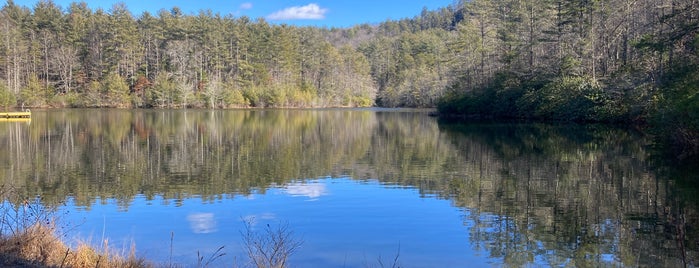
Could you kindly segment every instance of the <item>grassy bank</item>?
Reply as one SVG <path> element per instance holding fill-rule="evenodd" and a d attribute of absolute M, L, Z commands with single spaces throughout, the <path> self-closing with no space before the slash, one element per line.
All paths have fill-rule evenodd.
<path fill-rule="evenodd" d="M 105 241 L 105 250 L 99 251 L 86 244 L 79 245 L 76 249 L 72 249 L 65 244 L 56 233 L 53 223 L 49 222 L 45 223 L 37 223 L 14 234 L 4 235 L 0 238 L 0 266 L 7 267 L 154 267 L 145 260 L 136 257 L 132 250 L 128 256 L 110 253 L 108 246 Z"/>
<path fill-rule="evenodd" d="M 117 253 L 110 248 L 108 241 L 103 241 L 103 250 L 98 250 L 85 243 L 80 243 L 74 248 L 69 247 L 62 239 L 65 235 L 53 210 L 42 205 L 39 198 L 30 199 L 20 198 L 12 187 L 3 186 L 0 190 L 0 197 L 3 201 L 0 205 L 0 266 L 5 267 L 151 267 L 155 266 L 143 259 L 135 257 L 135 250 L 133 246 L 128 253 Z"/>

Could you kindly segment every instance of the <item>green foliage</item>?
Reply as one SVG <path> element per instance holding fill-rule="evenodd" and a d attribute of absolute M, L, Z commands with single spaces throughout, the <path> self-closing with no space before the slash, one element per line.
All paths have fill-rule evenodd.
<path fill-rule="evenodd" d="M 458 94 L 453 94 L 441 102 L 438 108 L 441 113 L 448 114 L 459 114 L 471 117 L 517 118 L 564 121 L 611 122 L 624 121 L 628 116 L 628 105 L 624 105 L 622 94 L 604 88 L 594 79 L 583 77 L 564 77 L 551 80 L 525 80 L 512 74 L 500 73 L 491 85 L 479 90 Z"/>
<path fill-rule="evenodd" d="M 32 107 L 39 107 L 44 106 L 47 102 L 46 97 L 46 91 L 49 91 L 41 83 L 36 75 L 32 75 L 29 79 L 27 84 L 20 92 L 20 97 L 19 101 L 23 106 Z"/>
<path fill-rule="evenodd" d="M 85 3 L 73 3 L 64 11 L 50 1 L 37 4 L 33 9 L 23 9 L 13 4 L 3 5 L 0 15 L 7 21 L 0 36 L 4 41 L 0 46 L 0 58 L 7 60 L 0 78 L 4 79 L 12 92 L 27 88 L 20 100 L 32 106 L 107 107 L 219 107 L 339 106 L 352 105 L 351 96 L 375 98 L 376 91 L 367 59 L 353 47 L 344 42 L 332 43 L 328 41 L 329 29 L 268 24 L 264 19 L 253 21 L 246 17 L 237 18 L 204 11 L 196 15 L 185 15 L 179 9 L 165 10 L 154 16 L 147 12 L 135 18 L 123 4 L 117 4 L 107 11 L 99 9 L 93 12 Z M 68 100 L 63 94 L 79 92 L 82 100 Z M 314 89 L 308 92 L 306 87 L 297 85 L 311 85 Z M 241 102 L 240 93 L 246 99 Z M 31 81 L 33 77 L 41 82 Z"/>
<path fill-rule="evenodd" d="M 51 97 L 48 103 L 49 107 L 83 107 L 82 102 L 82 95 L 76 92 L 67 92 L 69 93 L 55 95 Z"/>
<path fill-rule="evenodd" d="M 9 3 L 0 10 L 5 23 L 1 36 L 0 55 L 4 62 L 2 76 L 11 92 L 20 92 L 18 101 L 29 106 L 136 107 L 306 107 L 349 106 L 434 107 L 438 102 L 446 110 L 461 110 L 487 117 L 532 118 L 559 120 L 616 121 L 631 117 L 642 122 L 656 104 L 666 105 L 674 102 L 655 102 L 659 98 L 669 98 L 651 92 L 680 61 L 696 65 L 699 60 L 699 30 L 694 22 L 699 5 L 692 1 L 681 1 L 671 10 L 660 9 L 644 10 L 644 5 L 629 5 L 623 1 L 598 2 L 500 1 L 461 1 L 434 11 L 425 10 L 417 17 L 342 29 L 330 29 L 271 24 L 262 19 L 255 20 L 245 17 L 222 16 L 205 11 L 189 16 L 177 8 L 133 16 L 124 4 L 116 4 L 108 11 L 90 9 L 85 3 L 74 3 L 64 10 L 50 1 L 38 3 L 32 10 Z M 79 92 L 82 100 L 64 94 Z M 458 101 L 461 105 L 447 105 L 448 100 Z M 634 77 L 628 81 L 617 77 Z"/>
<path fill-rule="evenodd" d="M 695 73 L 689 75 L 677 69 L 694 70 L 699 63 L 697 51 L 699 29 L 694 21 L 699 7 L 695 2 L 682 1 L 672 10 L 661 9 L 650 11 L 651 17 L 636 15 L 646 11 L 643 5 L 628 5 L 622 1 L 553 2 L 529 1 L 516 4 L 510 1 L 477 1 L 460 2 L 468 13 L 464 21 L 458 25 L 459 39 L 450 45 L 457 53 L 462 65 L 455 68 L 461 76 L 450 84 L 450 94 L 440 102 L 439 111 L 446 114 L 453 113 L 469 117 L 519 118 L 540 120 L 614 122 L 646 122 L 650 117 L 657 126 L 666 125 L 668 129 L 684 129 L 685 136 L 692 136 L 690 128 L 695 125 L 692 112 L 696 105 L 691 84 L 696 84 Z M 635 21 L 645 21 L 649 27 L 637 27 Z M 663 83 L 661 92 L 657 92 L 659 83 Z M 613 29 L 603 25 L 618 25 Z"/>
<path fill-rule="evenodd" d="M 288 97 L 288 101 L 287 101 L 289 106 L 300 107 L 308 107 L 312 106 L 315 98 L 315 93 L 311 90 L 290 90 Z"/>
<path fill-rule="evenodd" d="M 127 107 L 131 105 L 131 100 L 129 96 L 129 87 L 125 80 L 117 73 L 109 73 L 105 77 L 101 83 L 101 90 L 103 97 L 103 105 L 110 107 Z"/>
<path fill-rule="evenodd" d="M 231 89 L 226 90 L 223 101 L 227 107 L 246 107 L 250 104 L 249 103 L 245 98 L 240 90 L 231 88 Z"/>
<path fill-rule="evenodd" d="M 581 77 L 562 77 L 551 81 L 539 90 L 530 90 L 523 97 L 523 105 L 530 107 L 534 107 L 533 113 L 534 117 L 539 118 L 557 120 L 586 121 L 606 121 L 615 117 L 616 115 L 611 97 L 597 82 L 589 78 Z"/>
<path fill-rule="evenodd" d="M 374 100 L 369 96 L 353 96 L 350 101 L 351 104 L 358 107 L 370 107 L 374 105 Z"/>
<path fill-rule="evenodd" d="M 261 89 L 258 87 L 248 87 L 243 89 L 242 94 L 245 100 L 247 101 L 248 105 L 255 107 L 264 107 L 264 103 L 260 101 Z"/>
<path fill-rule="evenodd" d="M 1 85 L 0 83 L 0 107 L 1 107 L 6 110 L 10 107 L 16 105 L 16 99 L 13 93 L 9 91 L 9 90 L 3 82 Z"/>
<path fill-rule="evenodd" d="M 262 94 L 261 94 L 259 99 L 260 107 L 286 107 L 286 88 L 279 86 L 274 86 L 272 87 L 265 87 L 261 89 Z"/>
<path fill-rule="evenodd" d="M 462 93 L 452 93 L 447 95 L 438 105 L 438 110 L 441 114 L 448 115 L 457 115 L 472 118 L 476 118 L 493 117 L 492 110 L 494 98 L 492 98 L 491 91 L 473 91 Z"/>
<path fill-rule="evenodd" d="M 170 75 L 164 73 L 160 73 L 156 78 L 154 82 L 153 88 L 147 92 L 147 102 L 149 106 L 162 108 L 165 107 L 177 107 L 181 102 L 183 98 L 183 94 L 179 89 L 177 84 Z"/>
<path fill-rule="evenodd" d="M 699 156 L 699 72 L 696 65 L 685 65 L 677 68 L 667 75 L 666 82 L 662 85 L 658 94 L 659 101 L 653 114 L 652 121 L 661 135 L 665 136 L 664 141 L 675 156 L 679 158 L 694 157 Z"/>
<path fill-rule="evenodd" d="M 568 76 L 577 76 L 582 75 L 582 63 L 578 58 L 574 57 L 567 55 L 569 56 L 564 56 L 561 60 L 560 67 L 561 71 L 561 75 L 565 77 Z"/>
<path fill-rule="evenodd" d="M 392 107 L 434 107 L 447 88 L 452 79 L 450 72 L 453 63 L 451 58 L 453 55 L 445 43 L 457 42 L 456 33 L 438 29 L 431 29 L 414 33 L 406 32 L 394 37 L 380 38 L 362 44 L 359 49 L 369 61 L 373 76 L 378 86 L 378 105 Z"/>
<path fill-rule="evenodd" d="M 85 107 L 101 107 L 103 102 L 101 93 L 102 89 L 102 84 L 98 81 L 91 81 L 83 94 L 83 100 L 84 102 L 79 105 Z"/>

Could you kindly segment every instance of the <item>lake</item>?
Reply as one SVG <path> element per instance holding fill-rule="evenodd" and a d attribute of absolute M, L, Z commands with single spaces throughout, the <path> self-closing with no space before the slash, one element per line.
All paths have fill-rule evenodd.
<path fill-rule="evenodd" d="M 422 110 L 388 109 L 240 110 L 163 110 L 71 109 L 33 111 L 31 122 L 0 122 L 0 180 L 23 197 L 35 198 L 54 211 L 67 243 L 89 242 L 98 248 L 105 244 L 122 253 L 136 248 L 136 254 L 162 265 L 194 266 L 201 257 L 213 267 L 249 266 L 245 238 L 283 230 L 290 242 L 299 242 L 288 262 L 293 267 L 446 267 L 520 266 L 659 267 L 696 266 L 699 259 L 699 222 L 696 172 L 657 158 L 650 139 L 638 131 L 599 125 L 483 123 L 443 123 Z"/>

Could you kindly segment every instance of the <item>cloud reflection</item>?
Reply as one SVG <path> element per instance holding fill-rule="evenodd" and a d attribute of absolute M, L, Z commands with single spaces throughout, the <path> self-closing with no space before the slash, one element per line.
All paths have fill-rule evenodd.
<path fill-rule="evenodd" d="M 312 200 L 316 200 L 320 197 L 328 194 L 327 188 L 325 184 L 317 183 L 310 184 L 300 183 L 293 183 L 284 187 L 284 192 L 292 196 L 297 196 L 308 197 Z"/>
<path fill-rule="evenodd" d="M 213 233 L 217 231 L 217 224 L 213 213 L 192 213 L 187 216 L 187 221 L 189 221 L 190 227 L 194 233 L 199 234 L 204 234 Z"/>

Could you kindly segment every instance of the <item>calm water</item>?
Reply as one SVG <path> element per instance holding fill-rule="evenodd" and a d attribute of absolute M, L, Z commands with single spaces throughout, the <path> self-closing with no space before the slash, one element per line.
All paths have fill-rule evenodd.
<path fill-rule="evenodd" d="M 247 266 L 243 237 L 247 224 L 252 232 L 263 232 L 266 226 L 273 228 L 287 226 L 296 240 L 303 242 L 289 261 L 295 267 L 391 267 L 395 258 L 402 267 L 572 266 L 676 267 L 697 265 L 699 246 L 697 186 L 690 179 L 697 173 L 670 166 L 653 155 L 648 139 L 634 131 L 598 126 L 519 124 L 442 124 L 422 111 L 369 109 L 331 110 L 54 110 L 33 112 L 32 123 L 0 122 L 0 179 L 25 197 L 40 196 L 42 204 L 56 209 L 67 242 L 87 241 L 99 247 L 106 241 L 114 249 L 127 252 L 133 243 L 139 255 L 162 264 L 195 265 L 198 253 L 207 258 L 222 246 L 226 255 L 213 261 L 212 267 Z"/>

